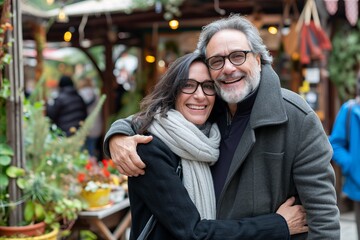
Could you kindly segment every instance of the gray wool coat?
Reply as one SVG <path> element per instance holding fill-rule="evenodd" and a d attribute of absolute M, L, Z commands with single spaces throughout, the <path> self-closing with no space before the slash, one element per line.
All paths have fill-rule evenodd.
<path fill-rule="evenodd" d="M 250 120 L 238 145 L 229 170 L 224 187 L 218 200 L 217 211 L 217 219 L 236 219 L 270 213 L 274 213 L 285 200 L 292 196 L 296 196 L 306 210 L 309 229 L 308 236 L 302 234 L 291 239 L 340 239 L 339 211 L 337 206 L 335 189 L 334 185 L 335 175 L 331 165 L 332 149 L 318 116 L 305 101 L 302 97 L 295 93 L 281 88 L 279 78 L 270 65 L 263 65 L 258 93 L 250 116 Z M 113 123 L 105 137 L 104 146 L 105 153 L 110 157 L 108 142 L 111 136 L 118 133 L 134 135 L 128 120 L 121 119 Z"/>
<path fill-rule="evenodd" d="M 258 215 L 273 212 L 289 197 L 296 196 L 306 210 L 309 229 L 308 239 L 340 239 L 339 211 L 337 205 L 335 187 L 334 188 L 335 176 L 331 165 L 332 149 L 322 125 L 317 115 L 305 101 L 302 97 L 295 93 L 280 87 L 280 82 L 277 75 L 269 65 L 263 65 L 259 90 L 251 113 L 249 122 L 238 145 L 231 163 L 224 187 L 218 200 L 217 219 L 233 219 Z M 304 239 L 307 237 L 303 235 L 293 239 Z"/>

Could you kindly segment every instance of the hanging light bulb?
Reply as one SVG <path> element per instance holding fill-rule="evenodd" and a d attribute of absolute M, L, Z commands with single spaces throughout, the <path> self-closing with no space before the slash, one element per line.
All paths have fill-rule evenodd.
<path fill-rule="evenodd" d="M 52 5 L 54 2 L 54 0 L 46 0 L 46 1 L 48 5 Z"/>
<path fill-rule="evenodd" d="M 270 26 L 268 29 L 268 31 L 269 33 L 274 35 L 277 34 L 278 30 L 277 27 L 273 26 Z"/>
<path fill-rule="evenodd" d="M 72 33 L 70 31 L 66 31 L 68 32 L 65 32 L 63 37 L 64 39 L 64 41 L 69 42 L 70 42 L 72 38 Z"/>
<path fill-rule="evenodd" d="M 68 17 L 65 12 L 64 9 L 64 7 L 61 7 L 59 10 L 58 16 L 57 19 L 58 22 L 67 22 L 69 21 Z"/>
<path fill-rule="evenodd" d="M 156 59 L 155 56 L 151 55 L 153 54 L 148 54 L 148 56 L 147 54 L 145 58 L 146 62 L 150 63 L 154 63 Z"/>
<path fill-rule="evenodd" d="M 179 22 L 177 20 L 173 19 L 174 20 L 169 21 L 169 25 L 171 29 L 176 30 L 179 26 Z"/>

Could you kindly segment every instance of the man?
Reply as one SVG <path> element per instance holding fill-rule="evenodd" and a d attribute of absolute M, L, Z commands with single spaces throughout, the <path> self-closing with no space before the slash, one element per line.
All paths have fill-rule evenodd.
<path fill-rule="evenodd" d="M 205 57 L 212 77 L 215 81 L 220 96 L 227 104 L 220 102 L 216 114 L 222 137 L 219 161 L 212 168 L 217 204 L 217 219 L 234 219 L 274 212 L 289 196 L 296 196 L 306 209 L 309 233 L 296 236 L 292 239 L 340 239 L 339 213 L 336 203 L 336 197 L 334 185 L 334 172 L 331 165 L 332 149 L 317 115 L 299 95 L 281 88 L 278 77 L 271 67 L 272 59 L 257 30 L 246 18 L 234 14 L 228 18 L 216 21 L 206 26 L 201 33 L 197 48 Z M 144 173 L 144 166 L 134 151 L 137 143 L 145 143 L 152 140 L 138 135 L 127 140 L 115 134 L 120 133 L 131 135 L 131 130 L 123 119 L 113 124 L 105 139 L 105 150 L 108 155 L 111 148 L 111 156 L 119 165 L 120 172 L 132 176 Z"/>

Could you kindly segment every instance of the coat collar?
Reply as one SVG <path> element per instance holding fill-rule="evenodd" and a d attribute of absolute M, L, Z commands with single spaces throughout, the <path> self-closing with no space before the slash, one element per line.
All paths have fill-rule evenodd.
<path fill-rule="evenodd" d="M 279 77 L 272 68 L 270 64 L 262 65 L 261 78 L 257 95 L 252 111 L 250 118 L 250 125 L 252 129 L 263 126 L 280 124 L 286 122 L 288 119 L 283 101 Z"/>

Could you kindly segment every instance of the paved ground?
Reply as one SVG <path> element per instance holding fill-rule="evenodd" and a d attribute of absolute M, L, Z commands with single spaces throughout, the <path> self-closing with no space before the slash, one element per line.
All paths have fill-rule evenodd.
<path fill-rule="evenodd" d="M 355 217 L 353 212 L 351 212 L 347 213 L 341 214 L 340 221 L 341 219 L 341 240 L 358 240 L 357 235 L 357 233 L 355 221 Z"/>

